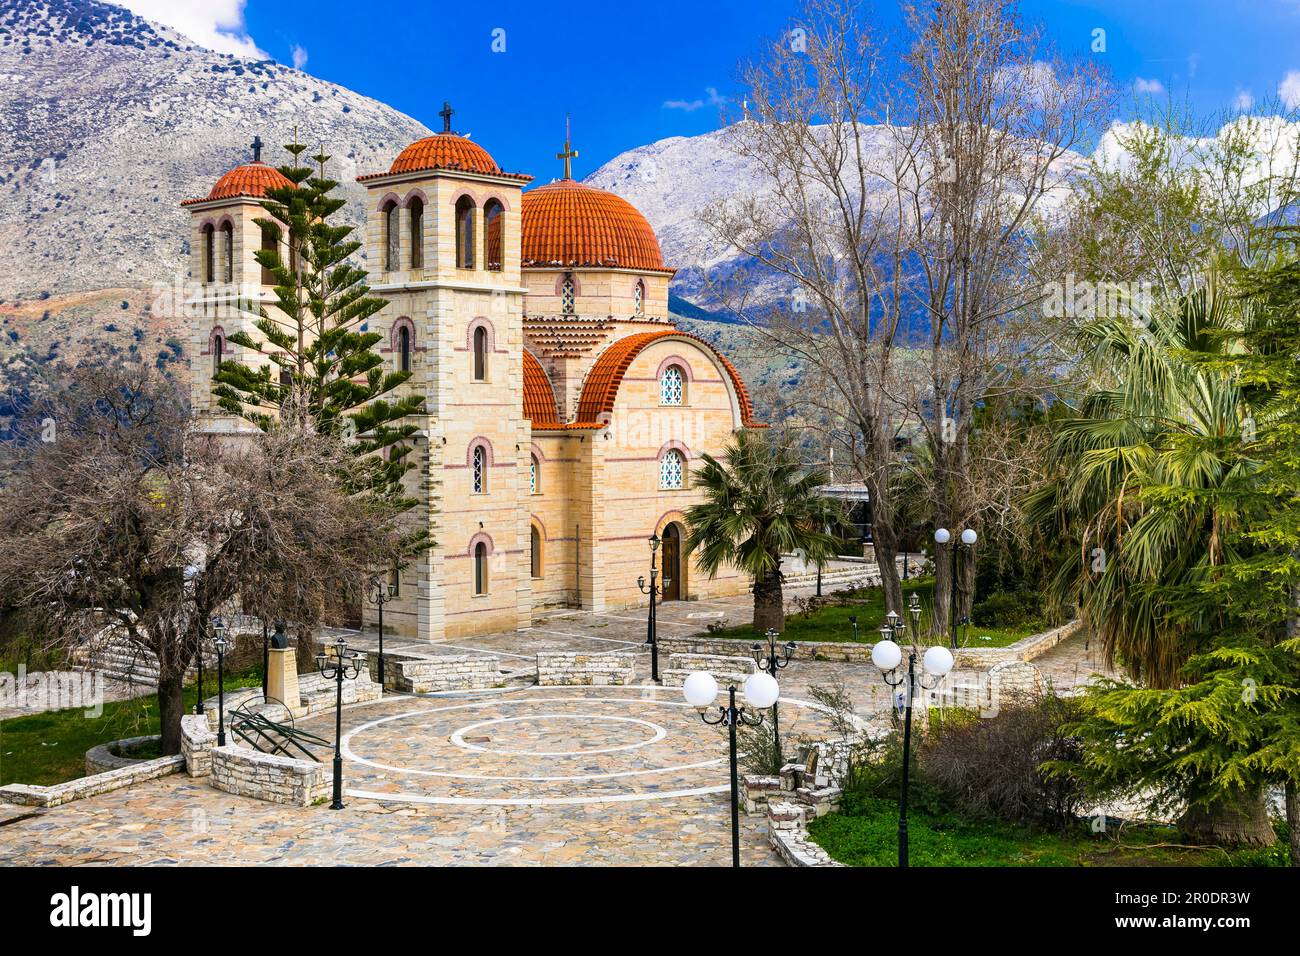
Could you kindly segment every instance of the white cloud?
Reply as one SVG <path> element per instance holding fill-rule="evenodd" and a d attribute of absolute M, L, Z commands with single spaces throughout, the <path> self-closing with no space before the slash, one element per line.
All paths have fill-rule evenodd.
<path fill-rule="evenodd" d="M 1288 109 L 1294 109 L 1300 106 L 1300 70 L 1292 70 L 1287 73 L 1279 85 L 1278 90 L 1278 95 Z"/>
<path fill-rule="evenodd" d="M 244 17 L 245 0 L 116 0 L 122 5 L 138 15 L 172 28 L 202 46 L 219 53 L 228 53 L 256 59 L 269 59 L 268 54 L 261 50 L 248 33 Z"/>
<path fill-rule="evenodd" d="M 1134 80 L 1133 89 L 1138 94 L 1146 94 L 1155 96 L 1159 96 L 1165 94 L 1165 88 L 1160 80 L 1156 79 L 1147 79 L 1139 77 Z"/>
<path fill-rule="evenodd" d="M 1252 93 L 1248 90 L 1238 90 L 1232 102 L 1232 108 L 1239 112 L 1246 112 L 1253 108 L 1254 104 L 1254 98 Z"/>
<path fill-rule="evenodd" d="M 305 48 L 295 43 L 291 48 L 292 60 L 294 69 L 302 70 L 308 61 L 308 54 Z"/>
<path fill-rule="evenodd" d="M 682 100 L 668 100 L 663 103 L 663 108 L 679 110 L 686 112 L 693 112 L 707 105 L 720 106 L 728 102 L 728 98 L 720 95 L 716 88 L 708 87 L 705 91 L 708 95 L 708 99 Z"/>

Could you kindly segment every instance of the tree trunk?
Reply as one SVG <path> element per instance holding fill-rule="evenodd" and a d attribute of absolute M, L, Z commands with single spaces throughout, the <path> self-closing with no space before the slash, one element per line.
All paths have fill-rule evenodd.
<path fill-rule="evenodd" d="M 1272 846 L 1276 840 L 1276 835 L 1269 819 L 1263 789 L 1257 789 L 1238 796 L 1225 798 L 1208 806 L 1196 805 L 1187 809 L 1177 822 L 1179 830 L 1185 839 L 1192 843 L 1233 847 L 1249 846 L 1253 847 Z"/>
<path fill-rule="evenodd" d="M 902 614 L 904 610 L 901 587 L 901 581 L 897 566 L 898 545 L 899 541 L 895 525 L 895 514 L 888 484 L 888 471 L 887 466 L 869 470 L 864 477 L 870 499 L 872 536 L 886 607 Z"/>
<path fill-rule="evenodd" d="M 1293 781 L 1288 781 L 1285 788 L 1285 807 L 1289 838 L 1289 847 L 1290 867 L 1300 867 L 1300 790 Z"/>
<path fill-rule="evenodd" d="M 160 674 L 157 695 L 159 707 L 161 735 L 161 753 L 165 756 L 179 754 L 181 750 L 181 721 L 184 711 L 183 688 L 183 675 Z"/>
<path fill-rule="evenodd" d="M 753 628 L 761 634 L 771 629 L 779 633 L 784 631 L 784 614 L 783 591 L 781 576 L 779 570 L 761 575 L 755 581 L 753 589 L 754 599 Z"/>
<path fill-rule="evenodd" d="M 296 657 L 295 662 L 299 674 L 315 673 L 317 669 L 316 656 L 324 646 L 317 643 L 315 639 L 315 633 L 312 629 L 304 628 L 299 628 L 296 637 Z M 387 625 L 384 633 L 390 633 Z"/>

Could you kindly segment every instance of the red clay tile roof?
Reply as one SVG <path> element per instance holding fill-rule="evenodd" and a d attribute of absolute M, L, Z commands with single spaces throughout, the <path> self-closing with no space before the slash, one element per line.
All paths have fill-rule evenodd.
<path fill-rule="evenodd" d="M 544 367 L 526 348 L 523 352 L 523 410 L 526 417 L 530 419 L 534 427 L 558 427 L 562 424 L 559 419 L 553 389 Z"/>
<path fill-rule="evenodd" d="M 275 168 L 259 161 L 255 161 L 234 168 L 220 178 L 207 196 L 183 201 L 180 205 L 185 206 L 198 203 L 240 197 L 264 198 L 269 187 L 293 186 L 293 183 Z"/>
<path fill-rule="evenodd" d="M 732 381 L 740 408 L 742 426 L 747 427 L 766 427 L 753 419 L 753 407 L 742 379 L 734 367 L 723 355 L 702 339 L 676 329 L 666 329 L 658 331 L 634 334 L 617 340 L 603 351 L 587 374 L 580 397 L 576 423 L 569 427 L 600 427 L 601 416 L 613 413 L 619 387 L 629 367 L 643 349 L 658 340 L 671 337 L 684 338 L 695 343 L 716 355 Z"/>
<path fill-rule="evenodd" d="M 633 206 L 619 196 L 566 178 L 523 193 L 522 201 L 522 261 L 525 266 L 559 267 L 582 266 L 670 272 L 665 266 L 655 233 L 643 215 Z"/>
<path fill-rule="evenodd" d="M 491 156 L 482 146 L 459 134 L 443 132 L 419 140 L 405 148 L 397 157 L 387 172 L 356 177 L 358 182 L 390 175 L 436 169 L 450 169 L 492 175 L 502 175 L 502 170 Z"/>

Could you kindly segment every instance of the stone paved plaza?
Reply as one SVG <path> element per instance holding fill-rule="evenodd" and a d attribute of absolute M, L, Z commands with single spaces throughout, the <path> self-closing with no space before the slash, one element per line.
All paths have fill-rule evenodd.
<path fill-rule="evenodd" d="M 634 610 L 599 615 L 564 610 L 542 617 L 533 630 L 431 646 L 388 640 L 385 648 L 425 653 L 492 654 L 525 673 L 538 650 L 637 651 L 639 687 L 545 687 L 514 685 L 487 691 L 415 696 L 389 694 L 379 701 L 344 710 L 346 809 L 288 807 L 223 793 L 180 774 L 42 811 L 0 803 L 0 864 L 295 864 L 728 865 L 730 845 L 726 738 L 721 728 L 706 726 L 682 700 L 680 689 L 651 686 L 643 616 Z M 883 722 L 891 697 L 872 666 L 798 661 L 780 674 L 782 738 L 828 738 L 827 718 L 811 705 L 808 688 L 839 674 L 863 716 Z M 659 619 L 663 636 L 697 634 L 709 620 L 744 621 L 751 611 L 746 599 L 729 602 L 668 604 Z M 1096 650 L 1073 638 L 1041 659 L 1044 670 L 1060 688 L 1082 680 L 1094 669 Z M 742 818 L 745 865 L 779 865 L 766 840 L 764 817 Z M 333 715 L 319 714 L 298 725 L 333 740 Z M 373 646 L 373 637 L 348 634 L 353 646 Z"/>

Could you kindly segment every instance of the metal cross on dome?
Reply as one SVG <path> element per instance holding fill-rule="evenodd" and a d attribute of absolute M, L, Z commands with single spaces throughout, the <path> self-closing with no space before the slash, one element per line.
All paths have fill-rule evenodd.
<path fill-rule="evenodd" d="M 449 101 L 444 101 L 443 109 L 438 114 L 443 120 L 444 127 L 442 132 L 449 133 L 452 131 L 451 124 L 451 118 L 455 112 L 450 106 Z"/>
<path fill-rule="evenodd" d="M 569 117 L 566 115 L 566 138 L 563 152 L 556 154 L 556 158 L 564 161 L 564 179 L 568 180 L 572 178 L 571 173 L 571 159 L 578 157 L 579 154 L 577 150 L 571 148 L 571 141 L 569 123 Z"/>
<path fill-rule="evenodd" d="M 261 152 L 263 147 L 263 143 L 260 138 L 260 135 L 255 135 L 255 138 L 251 145 L 253 152 L 253 162 L 261 162 Z"/>

